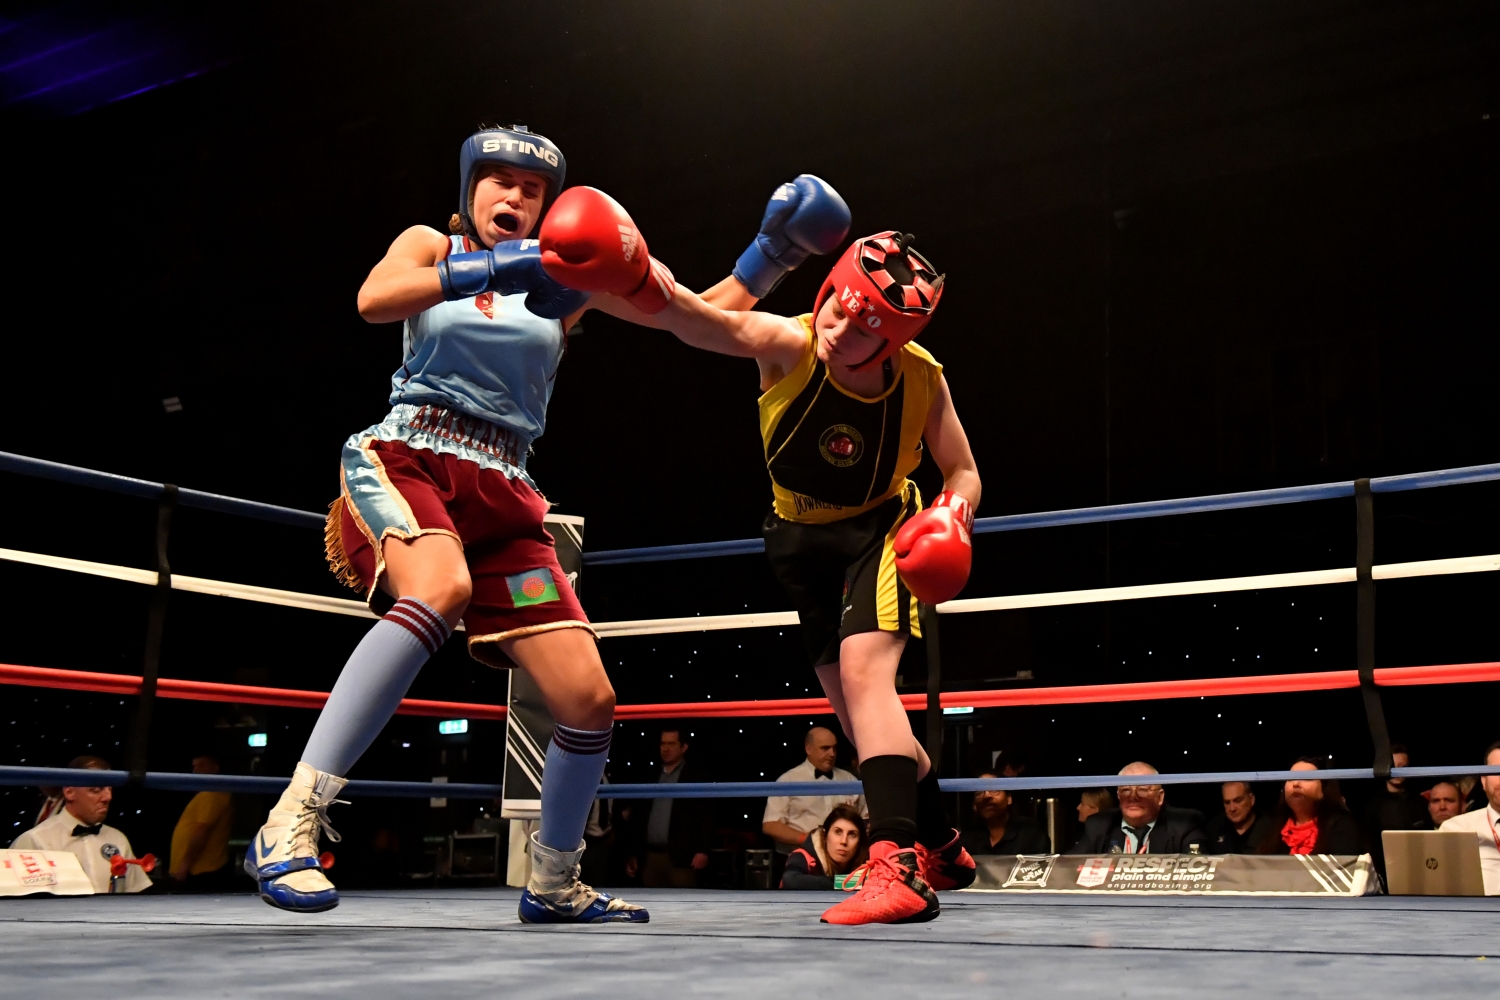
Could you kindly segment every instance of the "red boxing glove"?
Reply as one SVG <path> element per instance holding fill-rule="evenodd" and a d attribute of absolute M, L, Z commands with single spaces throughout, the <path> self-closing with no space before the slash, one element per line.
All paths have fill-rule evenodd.
<path fill-rule="evenodd" d="M 575 187 L 562 192 L 548 213 L 539 233 L 543 269 L 554 279 L 569 288 L 594 293 L 608 293 L 625 299 L 648 315 L 659 312 L 672 302 L 676 283 L 669 269 L 650 257 L 646 242 L 627 212 L 612 197 L 592 187 Z"/>
<path fill-rule="evenodd" d="M 911 592 L 922 603 L 934 605 L 950 600 L 961 591 L 968 578 L 972 562 L 972 545 L 971 541 L 972 511 L 967 499 L 951 491 L 944 491 L 934 501 L 931 507 L 912 516 L 898 531 L 894 544 L 896 568 Z"/>

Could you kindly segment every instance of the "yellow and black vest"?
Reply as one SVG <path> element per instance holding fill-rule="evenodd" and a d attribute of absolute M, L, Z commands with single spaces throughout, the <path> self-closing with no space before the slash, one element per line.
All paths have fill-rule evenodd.
<path fill-rule="evenodd" d="M 875 398 L 860 397 L 836 384 L 816 355 L 816 342 L 811 313 L 798 317 L 807 335 L 806 348 L 796 368 L 759 398 L 760 421 L 765 457 L 772 481 L 775 512 L 784 519 L 804 523 L 828 523 L 864 513 L 908 488 L 907 476 L 919 465 L 922 451 L 922 434 L 930 410 L 939 393 L 942 366 L 917 344 L 908 343 L 891 359 L 895 375 L 889 388 Z"/>

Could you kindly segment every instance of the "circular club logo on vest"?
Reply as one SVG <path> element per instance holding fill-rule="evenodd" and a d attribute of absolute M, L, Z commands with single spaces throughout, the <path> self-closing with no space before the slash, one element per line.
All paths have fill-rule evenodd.
<path fill-rule="evenodd" d="M 818 444 L 820 453 L 824 459 L 834 466 L 842 468 L 851 466 L 858 462 L 864 451 L 864 443 L 860 432 L 854 427 L 844 424 L 836 424 L 826 429 L 820 436 Z"/>

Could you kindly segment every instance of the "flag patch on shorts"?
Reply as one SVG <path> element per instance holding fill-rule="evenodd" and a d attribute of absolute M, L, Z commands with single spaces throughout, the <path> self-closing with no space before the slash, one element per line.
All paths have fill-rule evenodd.
<path fill-rule="evenodd" d="M 560 596 L 554 579 L 549 569 L 540 568 L 509 576 L 506 580 L 514 606 L 518 608 L 543 603 L 560 600 Z"/>

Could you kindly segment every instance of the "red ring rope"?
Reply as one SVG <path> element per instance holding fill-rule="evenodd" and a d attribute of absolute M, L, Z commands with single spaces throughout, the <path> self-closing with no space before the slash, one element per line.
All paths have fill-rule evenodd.
<path fill-rule="evenodd" d="M 942 693 L 943 707 L 1013 707 L 1297 692 L 1357 688 L 1360 684 L 1355 670 L 1236 677 Z M 616 719 L 752 717 L 756 716 L 829 714 L 832 706 L 825 698 L 617 705 Z M 321 692 L 162 678 L 158 680 L 157 695 L 164 698 L 320 709 L 329 695 Z M 140 676 L 0 664 L 0 684 L 128 695 L 140 694 Z M 1500 681 L 1500 662 L 1375 669 L 1375 684 L 1382 686 L 1432 685 Z M 504 720 L 507 709 L 502 705 L 404 699 L 396 712 L 402 715 Z M 908 694 L 900 698 L 909 712 L 926 708 L 926 694 Z"/>
<path fill-rule="evenodd" d="M 321 710 L 329 694 L 322 692 L 159 678 L 156 696 L 165 698 L 245 704 L 258 704 Z M 0 684 L 4 684 L 127 695 L 140 694 L 141 676 L 77 671 L 6 664 L 0 664 Z M 505 720 L 506 706 L 410 699 L 403 699 L 397 714 L 442 717 L 460 717 Z"/>

